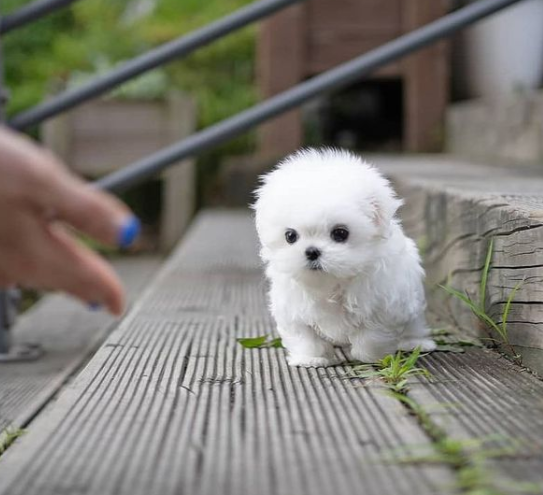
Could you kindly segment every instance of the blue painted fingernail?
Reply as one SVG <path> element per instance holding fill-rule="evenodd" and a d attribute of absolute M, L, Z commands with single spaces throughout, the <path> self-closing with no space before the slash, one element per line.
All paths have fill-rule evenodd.
<path fill-rule="evenodd" d="M 139 221 L 136 217 L 129 217 L 121 227 L 120 232 L 119 230 L 118 246 L 123 249 L 129 248 L 138 236 L 141 229 L 141 225 Z"/>
<path fill-rule="evenodd" d="M 99 303 L 96 302 L 92 302 L 88 304 L 88 308 L 92 311 L 97 311 L 101 309 L 102 307 L 103 306 Z"/>

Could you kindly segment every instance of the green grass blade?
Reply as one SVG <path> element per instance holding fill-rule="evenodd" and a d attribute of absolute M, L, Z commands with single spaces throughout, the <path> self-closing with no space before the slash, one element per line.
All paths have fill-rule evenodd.
<path fill-rule="evenodd" d="M 244 338 L 236 338 L 237 342 L 245 348 L 251 349 L 258 348 L 283 348 L 282 339 L 279 337 L 268 340 L 269 335 L 266 334 L 261 336 L 256 337 Z"/>
<path fill-rule="evenodd" d="M 0 430 L 0 456 L 4 454 L 7 449 L 20 437 L 26 433 L 26 430 L 15 428 L 9 427 L 3 430 Z"/>
<path fill-rule="evenodd" d="M 252 338 L 236 338 L 237 342 L 245 348 L 251 349 L 252 348 L 259 348 L 263 346 L 266 342 L 268 338 L 268 334 Z"/>
<path fill-rule="evenodd" d="M 387 395 L 394 398 L 407 405 L 411 410 L 416 412 L 416 411 L 420 410 L 420 405 L 416 402 L 410 397 L 406 395 L 393 390 L 390 390 Z"/>
<path fill-rule="evenodd" d="M 408 380 L 405 378 L 402 379 L 392 384 L 391 385 L 392 390 L 399 392 L 405 391 L 404 390 L 405 388 Z"/>
<path fill-rule="evenodd" d="M 488 315 L 465 294 L 453 288 L 446 286 L 440 285 L 441 289 L 442 288 L 451 295 L 458 298 L 466 304 L 476 316 L 493 329 L 502 337 L 502 331 L 501 327 L 496 324 Z"/>
<path fill-rule="evenodd" d="M 490 266 L 493 253 L 493 245 L 494 241 L 492 238 L 489 243 L 487 252 L 484 266 L 481 278 L 479 292 L 479 308 L 483 311 L 485 311 L 486 293 L 487 283 Z"/>
<path fill-rule="evenodd" d="M 354 369 L 352 373 L 347 375 L 350 378 L 357 378 L 364 379 L 377 378 L 381 376 L 379 372 L 375 371 L 356 371 Z"/>
<path fill-rule="evenodd" d="M 461 300 L 466 304 L 473 310 L 474 308 L 478 309 L 476 304 L 465 294 L 449 286 L 441 285 L 440 283 L 439 287 L 441 288 L 451 295 Z"/>
<path fill-rule="evenodd" d="M 512 302 L 518 290 L 524 282 L 524 278 L 518 282 L 510 293 L 507 299 L 502 316 L 502 325 L 501 325 L 503 333 L 505 336 L 505 340 L 507 340 L 507 322 Z"/>
<path fill-rule="evenodd" d="M 491 328 L 497 332 L 503 340 L 505 338 L 504 337 L 502 329 L 494 320 L 485 313 L 483 311 L 479 314 L 476 315 Z"/>
<path fill-rule="evenodd" d="M 413 367 L 417 362 L 420 356 L 421 352 L 421 348 L 417 346 L 411 353 L 408 357 L 405 362 L 405 367 L 409 369 Z"/>
<path fill-rule="evenodd" d="M 284 348 L 283 343 L 282 345 L 282 340 L 279 336 L 279 338 L 275 338 L 270 341 L 269 343 L 269 347 L 274 348 Z"/>

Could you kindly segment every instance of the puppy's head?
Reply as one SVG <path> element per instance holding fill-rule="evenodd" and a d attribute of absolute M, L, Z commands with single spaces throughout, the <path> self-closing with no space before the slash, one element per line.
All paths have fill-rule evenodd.
<path fill-rule="evenodd" d="M 396 211 L 401 204 L 387 181 L 376 170 L 356 156 L 346 151 L 326 149 L 322 150 L 309 149 L 300 151 L 286 158 L 270 173 L 262 177 L 262 185 L 256 192 L 257 199 L 254 205 L 257 230 L 262 245 L 261 254 L 263 260 L 273 269 L 290 275 L 296 278 L 330 276 L 342 279 L 355 276 L 361 272 L 378 257 L 380 247 L 386 240 Z"/>

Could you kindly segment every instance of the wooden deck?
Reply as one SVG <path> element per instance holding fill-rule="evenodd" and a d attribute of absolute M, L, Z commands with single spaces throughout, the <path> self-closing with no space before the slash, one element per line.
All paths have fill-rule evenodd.
<path fill-rule="evenodd" d="M 11 429 L 24 428 L 50 401 L 62 387 L 93 354 L 103 341 L 115 322 L 114 318 L 101 311 L 92 312 L 84 305 L 70 297 L 56 294 L 45 296 L 34 306 L 19 318 L 12 330 L 15 342 L 37 342 L 44 348 L 44 355 L 36 361 L 28 362 L 4 363 L 0 364 L 0 442 L 2 431 L 7 428 Z M 118 258 L 111 262 L 127 289 L 127 293 L 129 304 L 134 301 L 147 281 L 154 276 L 160 265 L 160 258 L 153 256 Z"/>
<path fill-rule="evenodd" d="M 433 380 L 412 380 L 409 405 L 387 394 L 381 383 L 344 379 L 349 367 L 305 369 L 287 367 L 283 349 L 242 349 L 235 338 L 274 332 L 266 307 L 265 284 L 259 263 L 254 229 L 248 212 L 208 212 L 200 215 L 184 241 L 127 316 L 113 332 L 77 378 L 30 424 L 29 431 L 0 458 L 0 495 L 96 494 L 285 495 L 309 494 L 417 495 L 458 493 L 455 489 L 467 475 L 466 468 L 481 464 L 491 480 L 499 480 L 500 494 L 518 494 L 523 481 L 543 483 L 543 383 L 493 352 L 477 349 L 464 354 L 436 353 L 424 359 L 424 365 L 433 373 Z M 494 448 L 506 448 L 498 458 L 483 455 L 465 439 L 489 440 Z M 400 462 L 407 452 L 423 449 L 426 454 L 439 454 L 440 462 Z M 461 462 L 445 456 L 444 441 L 459 440 L 463 451 Z"/>

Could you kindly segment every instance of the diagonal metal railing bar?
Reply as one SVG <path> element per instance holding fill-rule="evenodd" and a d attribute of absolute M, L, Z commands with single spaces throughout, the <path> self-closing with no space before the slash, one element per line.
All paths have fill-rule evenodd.
<path fill-rule="evenodd" d="M 305 0 L 260 0 L 202 28 L 156 48 L 123 64 L 118 67 L 86 84 L 72 90 L 67 91 L 27 111 L 20 113 L 7 123 L 13 128 L 20 130 L 42 122 L 47 119 L 101 94 L 145 72 L 172 61 L 181 58 L 219 38 L 282 9 Z"/>
<path fill-rule="evenodd" d="M 78 0 L 37 0 L 20 8 L 14 12 L 3 16 L 0 20 L 0 36 L 32 22 L 61 8 L 66 7 Z"/>
<path fill-rule="evenodd" d="M 183 159 L 218 145 L 273 117 L 298 106 L 316 96 L 345 86 L 376 69 L 445 37 L 479 20 L 522 0 L 480 0 L 383 45 L 365 54 L 298 85 L 219 123 L 194 134 L 186 139 L 138 161 L 95 182 L 98 187 L 116 192 L 125 190 L 160 172 L 169 166 Z"/>

